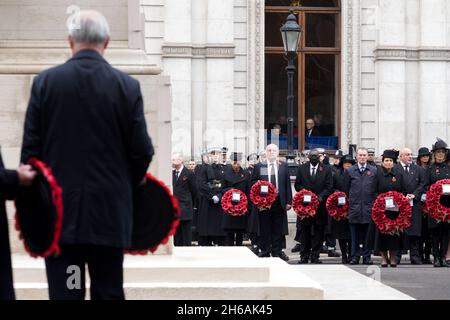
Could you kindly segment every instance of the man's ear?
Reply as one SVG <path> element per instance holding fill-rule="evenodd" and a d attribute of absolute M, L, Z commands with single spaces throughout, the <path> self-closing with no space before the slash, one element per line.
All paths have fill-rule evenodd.
<path fill-rule="evenodd" d="M 106 50 L 109 44 L 110 38 L 109 36 L 108 36 L 104 44 L 104 50 Z"/>
<path fill-rule="evenodd" d="M 69 34 L 67 38 L 67 39 L 69 43 L 70 49 L 73 49 L 74 45 L 74 42 L 72 36 Z"/>

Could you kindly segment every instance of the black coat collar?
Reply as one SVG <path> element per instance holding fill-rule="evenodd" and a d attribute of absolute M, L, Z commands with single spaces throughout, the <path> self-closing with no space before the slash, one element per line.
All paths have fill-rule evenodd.
<path fill-rule="evenodd" d="M 76 53 L 70 60 L 81 60 L 85 59 L 96 60 L 100 62 L 108 63 L 103 57 L 103 56 L 96 51 L 91 49 L 85 49 Z"/>

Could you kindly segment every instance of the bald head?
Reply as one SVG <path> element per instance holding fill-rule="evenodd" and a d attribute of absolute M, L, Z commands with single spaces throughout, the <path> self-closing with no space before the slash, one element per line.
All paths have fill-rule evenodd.
<path fill-rule="evenodd" d="M 277 160 L 279 153 L 279 149 L 277 145 L 275 144 L 269 144 L 266 148 L 266 156 L 269 161 L 272 162 L 276 160 Z"/>
<path fill-rule="evenodd" d="M 409 166 L 412 162 L 412 153 L 411 149 L 407 148 L 404 148 L 400 150 L 400 152 L 399 156 L 400 160 L 403 164 L 408 164 Z"/>
<path fill-rule="evenodd" d="M 87 10 L 85 11 L 80 11 L 74 15 L 74 21 L 70 24 L 68 37 L 69 43 L 73 53 L 74 54 L 84 49 L 92 49 L 97 51 L 101 54 L 103 54 L 109 42 L 110 36 L 110 31 L 108 23 L 105 17 L 99 12 L 92 10 Z"/>

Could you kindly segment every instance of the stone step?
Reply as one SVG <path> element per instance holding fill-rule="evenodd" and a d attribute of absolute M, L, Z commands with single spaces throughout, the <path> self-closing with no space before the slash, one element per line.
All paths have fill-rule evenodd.
<path fill-rule="evenodd" d="M 247 300 L 274 299 L 323 299 L 323 291 L 321 286 L 279 258 L 258 258 L 249 249 L 242 247 L 175 247 L 172 255 L 146 256 L 126 256 L 124 263 L 124 282 L 125 292 L 128 299 L 158 299 L 205 300 L 211 299 L 228 300 L 238 299 Z M 15 285 L 18 299 L 48 299 L 47 286 L 45 274 L 44 263 L 42 259 L 34 259 L 21 255 L 13 255 L 13 261 Z M 89 287 L 89 279 L 86 286 Z"/>
<path fill-rule="evenodd" d="M 192 247 L 188 248 L 174 248 L 174 255 L 156 255 L 138 256 L 126 255 L 124 262 L 124 281 L 132 283 L 173 282 L 200 282 L 204 283 L 211 282 L 268 282 L 270 275 L 270 267 L 265 259 L 258 259 L 248 248 L 218 247 Z M 44 259 L 36 259 L 23 255 L 13 254 L 13 263 L 15 283 L 46 282 Z"/>

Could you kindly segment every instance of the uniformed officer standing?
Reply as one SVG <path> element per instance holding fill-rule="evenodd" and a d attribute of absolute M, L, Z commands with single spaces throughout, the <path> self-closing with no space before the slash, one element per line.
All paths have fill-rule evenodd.
<path fill-rule="evenodd" d="M 225 235 L 222 226 L 223 211 L 221 205 L 221 199 L 224 193 L 224 180 L 225 166 L 220 163 L 221 159 L 221 148 L 211 148 L 209 152 L 211 160 L 211 165 L 204 165 L 199 173 L 198 184 L 199 182 L 199 191 L 201 198 L 198 214 L 198 222 L 197 229 L 199 237 L 199 245 L 203 246 L 220 245 L 224 245 Z"/>

